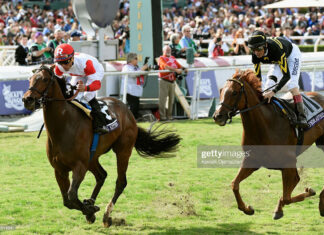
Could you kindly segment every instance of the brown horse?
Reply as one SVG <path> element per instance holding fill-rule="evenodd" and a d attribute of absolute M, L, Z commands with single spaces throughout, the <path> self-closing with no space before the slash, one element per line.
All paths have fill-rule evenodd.
<path fill-rule="evenodd" d="M 55 176 L 62 194 L 64 206 L 70 209 L 76 209 L 81 211 L 85 215 L 88 222 L 92 224 L 95 220 L 95 213 L 100 209 L 95 205 L 95 201 L 102 186 L 108 174 L 99 163 L 98 158 L 111 149 L 115 152 L 117 159 L 117 170 L 118 174 L 114 196 L 106 208 L 103 219 L 104 226 L 108 227 L 112 224 L 111 214 L 113 207 L 127 184 L 126 173 L 133 146 L 141 156 L 156 156 L 161 153 L 174 151 L 179 143 L 180 139 L 178 135 L 171 131 L 166 130 L 149 132 L 137 126 L 136 122 L 132 114 L 128 109 L 126 105 L 116 99 L 110 98 L 103 99 L 109 105 L 109 110 L 115 114 L 119 122 L 120 126 L 112 132 L 100 136 L 97 149 L 91 161 L 89 160 L 90 154 L 90 148 L 93 138 L 92 122 L 81 110 L 66 100 L 59 83 L 61 80 L 54 75 L 53 69 L 42 65 L 33 75 L 30 79 L 29 90 L 24 94 L 23 101 L 26 108 L 33 111 L 37 106 L 38 102 L 42 100 L 43 108 L 44 120 L 48 137 L 46 146 L 48 159 L 55 171 Z M 82 203 L 78 198 L 78 189 L 88 170 L 92 172 L 96 180 L 96 184 L 94 188 L 90 199 L 84 200 Z M 72 182 L 70 185 L 69 174 L 72 170 Z"/>
<path fill-rule="evenodd" d="M 290 124 L 288 119 L 278 111 L 274 105 L 266 103 L 262 96 L 261 83 L 252 70 L 236 71 L 232 78 L 227 81 L 223 89 L 221 89 L 220 104 L 214 114 L 213 117 L 216 123 L 222 126 L 237 112 L 241 112 L 241 116 L 243 127 L 242 147 L 245 151 L 249 146 L 279 146 L 280 152 L 272 151 L 271 148 L 264 148 L 268 151 L 259 151 L 259 155 L 252 152 L 250 156 L 244 158 L 238 173 L 232 183 L 232 187 L 239 209 L 249 215 L 255 214 L 253 208 L 245 204 L 242 199 L 239 190 L 239 184 L 262 166 L 272 169 L 281 170 L 282 174 L 283 190 L 283 195 L 280 199 L 274 213 L 274 219 L 280 219 L 283 215 L 283 207 L 288 204 L 302 201 L 307 197 L 315 195 L 315 192 L 310 188 L 306 188 L 305 192 L 292 197 L 292 192 L 300 180 L 296 167 L 297 157 L 296 149 L 297 139 L 293 128 Z M 315 142 L 318 147 L 324 150 L 324 120 L 322 120 L 313 127 L 304 133 L 304 139 L 301 152 L 305 150 Z M 308 94 L 324 108 L 324 97 L 316 93 L 310 93 Z M 324 187 L 320 195 L 319 209 L 321 216 L 324 216 Z"/>

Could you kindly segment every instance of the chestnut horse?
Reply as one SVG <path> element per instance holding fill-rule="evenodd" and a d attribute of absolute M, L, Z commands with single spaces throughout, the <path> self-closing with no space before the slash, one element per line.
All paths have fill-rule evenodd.
<path fill-rule="evenodd" d="M 252 151 L 250 156 L 243 159 L 241 166 L 237 175 L 232 182 L 232 188 L 238 205 L 238 209 L 249 215 L 255 214 L 253 208 L 245 204 L 242 199 L 239 190 L 239 184 L 262 166 L 271 169 L 281 170 L 282 174 L 283 190 L 283 195 L 280 199 L 274 213 L 274 219 L 280 219 L 283 215 L 283 207 L 289 204 L 302 201 L 307 197 L 315 195 L 315 191 L 310 188 L 306 188 L 304 193 L 299 194 L 296 196 L 290 196 L 300 179 L 296 168 L 297 156 L 296 149 L 297 139 L 293 128 L 286 117 L 280 113 L 274 105 L 268 103 L 263 99 L 261 87 L 261 81 L 257 78 L 252 70 L 236 71 L 232 78 L 227 81 L 220 95 L 220 103 L 213 116 L 215 122 L 221 126 L 226 125 L 227 120 L 237 113 L 241 113 L 243 128 L 242 146 L 245 151 L 250 146 L 273 146 L 271 147 L 279 146 L 280 152 L 271 151 L 271 148 L 264 148 L 268 151 L 261 150 L 257 155 Z M 324 120 L 321 120 L 312 128 L 304 132 L 304 139 L 301 152 L 305 150 L 315 142 L 318 147 L 324 150 Z M 324 97 L 314 92 L 308 94 L 324 108 Z M 319 209 L 321 216 L 324 216 L 324 187 L 320 195 Z M 276 165 L 275 168 L 270 166 Z"/>
<path fill-rule="evenodd" d="M 115 152 L 117 159 L 117 178 L 114 196 L 106 208 L 103 219 L 104 226 L 108 227 L 112 224 L 111 214 L 113 207 L 127 184 L 126 173 L 133 146 L 141 156 L 156 156 L 161 153 L 174 151 L 180 142 L 179 136 L 172 131 L 163 130 L 150 132 L 138 127 L 132 114 L 125 104 L 114 98 L 105 98 L 104 101 L 109 105 L 109 110 L 115 114 L 119 123 L 119 127 L 111 132 L 100 136 L 97 149 L 93 157 L 90 162 L 90 149 L 93 138 L 92 122 L 81 110 L 66 100 L 59 83 L 62 79 L 57 78 L 54 74 L 53 69 L 42 65 L 30 78 L 29 90 L 24 94 L 23 101 L 26 108 L 30 110 L 35 110 L 39 101 L 43 102 L 43 108 L 44 120 L 48 137 L 46 146 L 47 154 L 50 163 L 54 169 L 56 179 L 62 194 L 64 206 L 70 209 L 76 209 L 81 211 L 85 215 L 88 222 L 92 224 L 95 220 L 95 213 L 100 209 L 95 205 L 95 201 L 102 186 L 107 176 L 107 173 L 98 161 L 99 157 L 111 149 Z M 87 199 L 81 202 L 78 197 L 78 189 L 88 170 L 95 176 L 96 184 L 94 188 L 90 199 Z M 69 176 L 69 171 L 72 171 L 72 183 L 70 183 Z"/>

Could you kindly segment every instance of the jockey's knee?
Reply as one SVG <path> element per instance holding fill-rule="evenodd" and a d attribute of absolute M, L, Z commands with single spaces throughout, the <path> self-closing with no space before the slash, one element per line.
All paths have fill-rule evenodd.
<path fill-rule="evenodd" d="M 94 97 L 95 99 L 95 94 L 96 96 L 95 91 L 91 92 L 85 92 L 84 95 L 84 99 L 88 102 L 92 100 Z"/>
<path fill-rule="evenodd" d="M 300 95 L 299 89 L 300 88 L 297 87 L 293 88 L 289 90 L 293 96 L 298 95 Z"/>

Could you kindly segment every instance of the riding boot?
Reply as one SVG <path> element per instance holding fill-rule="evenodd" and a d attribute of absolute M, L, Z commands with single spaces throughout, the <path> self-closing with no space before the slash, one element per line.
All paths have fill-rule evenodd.
<path fill-rule="evenodd" d="M 105 115 L 102 113 L 101 112 L 100 106 L 96 98 L 93 98 L 93 99 L 89 101 L 89 103 L 92 109 L 91 113 L 93 120 L 93 129 L 95 133 L 104 134 L 110 132 L 102 127 L 104 127 L 106 126 L 106 122 Z"/>
<path fill-rule="evenodd" d="M 304 108 L 303 102 L 298 102 L 297 104 L 296 102 L 297 118 L 297 125 L 301 128 L 303 129 L 308 128 L 308 124 L 307 122 L 305 113 Z"/>

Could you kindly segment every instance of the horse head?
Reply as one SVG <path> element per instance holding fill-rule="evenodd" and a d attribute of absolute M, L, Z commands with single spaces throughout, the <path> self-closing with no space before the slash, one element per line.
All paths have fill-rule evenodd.
<path fill-rule="evenodd" d="M 222 126 L 226 125 L 228 119 L 230 119 L 237 114 L 241 110 L 247 108 L 248 104 L 248 99 L 247 90 L 254 90 L 254 93 L 257 94 L 256 98 L 258 103 L 261 96 L 261 81 L 257 78 L 252 70 L 241 71 L 237 70 L 235 74 L 233 75 L 231 79 L 228 79 L 224 86 L 220 91 L 220 103 L 217 107 L 215 113 L 213 114 L 213 118 L 218 125 Z"/>
<path fill-rule="evenodd" d="M 29 88 L 25 93 L 22 100 L 24 103 L 25 108 L 32 111 L 40 107 L 41 99 L 43 99 L 47 97 L 50 88 L 54 81 L 54 77 L 55 77 L 52 66 L 51 68 L 50 68 L 44 65 L 41 66 L 41 67 L 33 71 L 34 74 L 29 78 Z"/>

